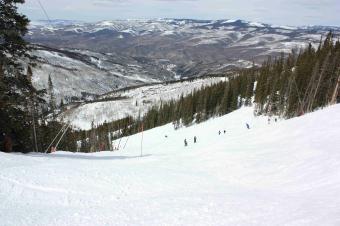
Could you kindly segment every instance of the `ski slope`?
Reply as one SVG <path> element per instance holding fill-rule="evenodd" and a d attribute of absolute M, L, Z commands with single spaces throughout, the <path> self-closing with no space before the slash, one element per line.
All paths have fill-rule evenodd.
<path fill-rule="evenodd" d="M 88 154 L 58 152 L 50 155 L 36 154 L 25 155 L 0 153 L 0 225 L 149 225 L 308 225 L 323 226 L 340 225 L 340 116 L 340 104 L 304 116 L 285 121 L 273 122 L 269 125 L 265 117 L 254 117 L 252 108 L 243 108 L 228 115 L 210 120 L 204 123 L 175 131 L 171 124 L 144 132 L 143 157 L 140 157 L 141 134 L 131 136 L 123 151 Z M 184 148 L 184 137 L 188 140 L 189 146 Z M 192 139 L 196 135 L 199 143 L 193 144 Z M 218 135 L 218 130 L 225 130 L 227 134 Z M 247 131 L 245 122 L 250 123 L 251 129 Z M 125 137 L 121 143 L 127 142 Z"/>

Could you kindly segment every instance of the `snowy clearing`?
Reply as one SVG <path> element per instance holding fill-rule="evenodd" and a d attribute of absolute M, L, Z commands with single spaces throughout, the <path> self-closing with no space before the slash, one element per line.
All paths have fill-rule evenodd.
<path fill-rule="evenodd" d="M 50 155 L 34 154 L 25 155 L 0 153 L 0 225 L 177 225 L 327 225 L 340 225 L 340 138 L 340 105 L 336 105 L 320 111 L 286 121 L 272 122 L 269 126 L 265 117 L 253 117 L 253 108 L 244 108 L 222 117 L 213 119 L 201 124 L 175 131 L 171 124 L 144 132 L 144 157 L 140 158 L 141 134 L 131 136 L 124 151 L 87 154 L 58 152 Z M 196 145 L 192 141 L 195 134 L 199 140 Z M 183 141 L 185 137 L 190 145 L 185 148 Z M 246 121 L 252 128 L 248 131 L 245 126 Z M 219 130 L 223 131 L 221 135 L 217 135 Z M 228 133 L 223 134 L 224 128 Z"/>
<path fill-rule="evenodd" d="M 130 116 L 137 118 L 139 114 L 143 115 L 153 106 L 158 105 L 162 101 L 166 102 L 167 101 L 179 99 L 181 95 L 186 96 L 193 92 L 194 90 L 198 90 L 204 87 L 212 85 L 222 81 L 226 81 L 226 77 L 213 77 L 207 78 L 196 79 L 192 81 L 188 81 L 176 82 L 168 84 L 163 84 L 149 85 L 127 90 L 113 92 L 102 96 L 102 98 L 123 98 L 119 100 L 100 102 L 90 103 L 82 105 L 70 112 L 60 115 L 66 123 L 68 120 L 75 129 L 90 130 L 92 122 L 96 125 L 102 124 L 105 122 L 110 122 Z"/>

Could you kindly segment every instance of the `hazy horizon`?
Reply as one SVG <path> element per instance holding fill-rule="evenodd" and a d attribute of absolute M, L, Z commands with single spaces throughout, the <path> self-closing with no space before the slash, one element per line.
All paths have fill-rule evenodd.
<path fill-rule="evenodd" d="M 274 0 L 270 1 L 266 0 L 251 0 L 253 1 L 240 0 L 236 2 L 229 0 L 213 0 L 209 1 L 203 0 L 106 0 L 58 0 L 58 2 L 50 0 L 40 0 L 47 13 L 48 17 L 52 20 L 58 19 L 65 20 L 72 20 L 88 22 L 94 22 L 106 20 L 149 19 L 167 18 L 178 19 L 214 20 L 235 19 L 265 23 L 266 24 L 296 26 L 308 26 L 312 25 L 333 26 L 340 26 L 340 18 L 337 13 L 340 12 L 340 3 L 336 0 L 325 0 L 321 1 L 313 0 Z M 26 0 L 25 4 L 20 6 L 20 11 L 26 15 L 31 21 L 46 20 L 47 18 L 39 4 L 39 0 Z"/>

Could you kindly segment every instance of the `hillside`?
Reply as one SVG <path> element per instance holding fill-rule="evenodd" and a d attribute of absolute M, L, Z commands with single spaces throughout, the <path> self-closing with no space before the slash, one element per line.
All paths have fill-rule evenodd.
<path fill-rule="evenodd" d="M 339 151 L 340 105 L 335 105 L 319 111 L 286 121 L 272 122 L 269 126 L 265 117 L 254 117 L 252 108 L 244 108 L 219 118 L 215 118 L 201 124 L 175 131 L 171 124 L 144 132 L 143 157 L 140 157 L 141 134 L 137 134 L 129 138 L 125 149 L 115 152 L 107 152 L 87 154 L 58 152 L 50 155 L 36 154 L 25 155 L 0 153 L 0 201 L 0 217 L 2 225 L 193 225 L 326 225 L 338 225 L 340 221 L 339 213 L 340 197 Z M 198 144 L 192 144 L 193 136 L 198 136 Z M 186 137 L 189 143 L 189 147 L 184 147 L 183 141 Z M 218 135 L 218 131 L 226 129 L 226 134 Z M 245 122 L 250 123 L 251 129 L 247 131 Z M 126 142 L 128 138 L 123 138 L 122 143 Z"/>
<path fill-rule="evenodd" d="M 71 102 L 71 98 L 76 99 L 88 100 L 117 89 L 133 86 L 177 79 L 171 72 L 163 73 L 166 77 L 161 77 L 152 70 L 144 67 L 136 61 L 129 61 L 129 63 L 124 63 L 124 59 L 119 59 L 108 54 L 97 53 L 83 50 L 71 50 L 57 49 L 40 46 L 35 46 L 30 54 L 37 58 L 33 61 L 37 64 L 33 69 L 33 83 L 36 88 L 41 89 L 47 89 L 48 77 L 50 75 L 54 86 L 54 92 L 59 103 L 61 99 Z"/>
<path fill-rule="evenodd" d="M 70 111 L 66 111 L 59 116 L 65 122 L 69 122 L 76 129 L 87 130 L 91 129 L 92 122 L 96 125 L 100 125 L 106 122 L 111 122 L 129 116 L 136 118 L 145 114 L 152 107 L 171 100 L 177 100 L 182 96 L 186 96 L 195 90 L 199 90 L 203 87 L 210 86 L 222 81 L 226 81 L 226 77 L 213 77 L 209 78 L 202 78 L 178 82 L 155 84 L 120 90 L 105 94 L 97 98 L 97 100 L 91 103 L 85 103 L 75 108 Z"/>

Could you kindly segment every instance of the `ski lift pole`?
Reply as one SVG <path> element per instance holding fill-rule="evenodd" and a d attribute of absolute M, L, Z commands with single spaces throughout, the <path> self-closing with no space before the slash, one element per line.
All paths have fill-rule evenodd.
<path fill-rule="evenodd" d="M 127 139 L 123 147 L 124 150 L 125 148 L 130 137 L 131 136 L 127 137 Z"/>
<path fill-rule="evenodd" d="M 63 125 L 61 129 L 52 141 L 48 147 L 45 151 L 45 155 L 46 154 L 54 142 L 59 136 L 62 131 L 66 128 L 67 124 L 66 124 L 64 125 Z"/>
<path fill-rule="evenodd" d="M 124 134 L 121 134 L 122 137 L 119 139 L 118 147 L 118 151 L 120 149 L 120 145 L 123 137 L 122 135 Z"/>
<path fill-rule="evenodd" d="M 142 122 L 141 129 L 142 133 L 141 146 L 141 156 L 139 157 L 143 157 L 143 138 L 144 126 Z"/>
<path fill-rule="evenodd" d="M 57 149 L 57 148 L 62 139 L 66 133 L 71 124 L 68 124 L 68 125 L 63 133 L 60 138 L 55 147 L 56 151 Z"/>
<path fill-rule="evenodd" d="M 130 137 L 131 136 L 128 136 L 126 141 L 123 147 L 124 150 L 125 148 Z M 131 126 L 131 117 L 129 120 L 129 126 Z"/>
<path fill-rule="evenodd" d="M 34 101 L 33 99 L 32 113 L 32 117 L 33 129 L 34 141 L 35 151 L 38 152 L 40 151 L 38 149 L 37 138 L 36 124 L 35 119 L 35 112 Z"/>

